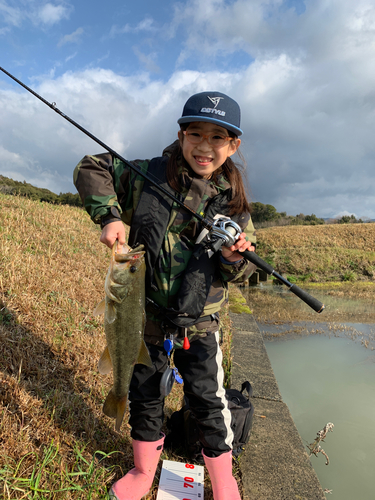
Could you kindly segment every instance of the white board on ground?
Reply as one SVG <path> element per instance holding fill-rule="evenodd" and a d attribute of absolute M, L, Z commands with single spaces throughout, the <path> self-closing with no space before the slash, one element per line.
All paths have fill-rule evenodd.
<path fill-rule="evenodd" d="M 162 470 L 159 483 L 159 487 L 157 496 L 157 500 L 203 500 L 204 492 L 204 467 L 199 465 L 163 460 Z"/>

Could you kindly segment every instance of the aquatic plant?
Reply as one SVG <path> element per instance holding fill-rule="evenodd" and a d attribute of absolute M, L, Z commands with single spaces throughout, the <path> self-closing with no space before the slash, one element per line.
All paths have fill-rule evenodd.
<path fill-rule="evenodd" d="M 318 456 L 319 453 L 323 454 L 326 458 L 326 465 L 330 464 L 329 463 L 329 458 L 325 451 L 324 450 L 320 445 L 320 443 L 325 441 L 324 440 L 328 432 L 333 432 L 333 430 L 334 424 L 330 422 L 326 424 L 322 430 L 318 431 L 317 436 L 314 441 L 314 442 L 307 445 L 307 449 L 308 448 L 310 452 L 310 456 L 313 455 Z"/>

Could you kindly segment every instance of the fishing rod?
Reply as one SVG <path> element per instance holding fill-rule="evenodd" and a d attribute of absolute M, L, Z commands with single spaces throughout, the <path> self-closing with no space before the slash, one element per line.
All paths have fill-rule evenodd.
<path fill-rule="evenodd" d="M 25 89 L 82 132 L 103 148 L 125 164 L 128 167 L 146 180 L 161 192 L 167 196 L 180 206 L 184 208 L 188 211 L 198 220 L 199 220 L 204 228 L 209 231 L 207 238 L 207 245 L 214 251 L 218 251 L 223 245 L 229 247 L 233 245 L 237 240 L 242 231 L 239 225 L 229 219 L 225 218 L 221 218 L 211 221 L 205 218 L 193 210 L 148 175 L 144 173 L 137 167 L 131 163 L 90 132 L 61 111 L 57 107 L 55 102 L 51 103 L 45 99 L 10 73 L 0 66 L 0 70 Z M 245 258 L 289 288 L 289 290 L 302 300 L 314 310 L 320 314 L 326 306 L 306 292 L 290 282 L 275 271 L 272 267 L 253 252 L 247 250 L 241 253 Z"/>

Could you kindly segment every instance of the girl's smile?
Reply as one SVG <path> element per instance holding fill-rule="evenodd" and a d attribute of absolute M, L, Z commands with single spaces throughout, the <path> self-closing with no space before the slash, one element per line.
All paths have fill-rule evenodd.
<path fill-rule="evenodd" d="M 187 136 L 180 130 L 178 135 L 182 149 L 183 156 L 195 173 L 200 176 L 207 179 L 211 178 L 213 172 L 217 170 L 224 163 L 228 157 L 233 155 L 237 150 L 242 140 L 236 138 L 229 140 L 225 140 L 222 146 L 211 145 L 215 142 L 216 135 L 222 137 L 228 138 L 228 131 L 224 128 L 211 122 L 194 122 L 189 124 L 186 130 Z M 202 142 L 195 144 L 190 142 L 200 135 L 209 136 L 203 138 Z"/>
<path fill-rule="evenodd" d="M 212 158 L 201 157 L 195 156 L 195 159 L 198 164 L 204 166 L 202 165 L 207 165 L 212 162 Z"/>

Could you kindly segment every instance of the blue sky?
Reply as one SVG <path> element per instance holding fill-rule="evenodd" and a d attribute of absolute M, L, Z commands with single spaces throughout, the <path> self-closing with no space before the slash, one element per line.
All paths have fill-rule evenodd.
<path fill-rule="evenodd" d="M 149 1 L 127 2 L 122 1 L 0 0 L 0 65 L 32 88 L 128 159 L 156 157 L 176 136 L 178 119 L 185 101 L 193 93 L 205 90 L 220 90 L 239 101 L 242 112 L 242 151 L 247 161 L 247 170 L 252 200 L 270 204 L 290 214 L 304 213 L 327 217 L 348 213 L 375 219 L 375 143 L 374 139 L 375 105 L 375 7 L 372 0 L 229 0 Z M 99 153 L 101 148 L 0 72 L 0 174 L 59 192 L 76 192 L 71 180 L 74 166 L 87 153 Z"/>

